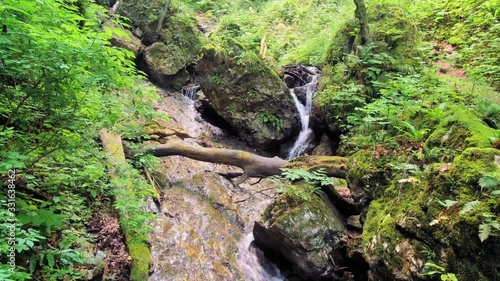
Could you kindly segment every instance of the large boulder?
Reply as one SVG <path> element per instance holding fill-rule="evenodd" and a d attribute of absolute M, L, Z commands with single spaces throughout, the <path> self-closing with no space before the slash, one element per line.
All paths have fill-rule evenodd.
<path fill-rule="evenodd" d="M 203 57 L 197 62 L 197 71 L 201 78 L 201 88 L 216 112 L 237 132 L 241 139 L 253 146 L 264 149 L 275 147 L 288 140 L 300 129 L 299 116 L 292 97 L 286 86 L 275 71 L 270 68 L 255 54 L 246 50 L 243 46 L 235 41 L 228 41 L 224 50 L 217 49 L 213 46 L 208 46 L 203 49 Z"/>
<path fill-rule="evenodd" d="M 260 220 L 256 222 L 253 231 L 256 243 L 261 249 L 278 253 L 290 263 L 295 274 L 305 280 L 338 280 L 337 274 L 341 272 L 340 268 L 345 266 L 342 250 L 344 244 L 341 239 L 346 227 L 343 220 L 333 206 L 321 197 L 313 195 L 309 200 L 305 200 L 299 196 L 284 194 L 277 198 L 264 212 Z"/>
<path fill-rule="evenodd" d="M 133 35 L 130 31 L 123 28 L 111 22 L 105 22 L 103 25 L 104 29 L 112 31 L 112 36 L 111 41 L 112 45 L 118 47 L 128 50 L 134 53 L 136 58 L 142 52 L 145 47 L 141 40 Z"/>
<path fill-rule="evenodd" d="M 446 163 L 436 162 L 427 166 L 424 172 L 407 174 L 398 172 L 387 173 L 388 166 L 382 158 L 369 160 L 365 157 L 373 155 L 373 151 L 360 151 L 351 157 L 347 178 L 351 187 L 364 187 L 373 200 L 369 206 L 363 230 L 363 254 L 369 265 L 369 280 L 413 280 L 425 278 L 424 272 L 433 269 L 424 265 L 428 262 L 444 267 L 443 271 L 455 274 L 459 280 L 496 280 L 500 278 L 500 266 L 497 261 L 500 254 L 500 242 L 498 229 L 500 204 L 497 194 L 500 180 L 500 150 L 493 148 L 488 137 L 494 135 L 494 129 L 488 127 L 476 116 L 457 108 L 456 113 L 441 121 L 437 129 L 430 135 L 425 144 L 427 150 L 437 147 L 445 153 L 439 159 L 446 157 Z M 412 169 L 419 169 L 416 165 Z"/>
<path fill-rule="evenodd" d="M 194 20 L 186 22 L 174 15 L 167 19 L 166 24 L 168 28 L 162 29 L 159 35 L 159 42 L 156 42 L 146 48 L 144 52 L 144 66 L 146 70 L 156 82 L 165 87 L 172 87 L 176 89 L 181 89 L 184 84 L 189 81 L 192 75 L 186 70 L 186 66 L 195 62 L 201 50 L 204 40 L 204 36 L 197 28 Z"/>

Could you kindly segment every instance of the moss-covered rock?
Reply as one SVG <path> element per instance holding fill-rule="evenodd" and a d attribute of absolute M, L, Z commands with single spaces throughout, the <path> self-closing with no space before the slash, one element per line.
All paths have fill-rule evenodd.
<path fill-rule="evenodd" d="M 106 22 L 103 26 L 104 29 L 109 29 L 113 34 L 111 41 L 113 45 L 130 51 L 134 53 L 135 57 L 136 57 L 142 52 L 145 47 L 141 40 L 134 36 L 130 31 L 110 22 Z"/>
<path fill-rule="evenodd" d="M 317 196 L 313 196 L 307 201 L 299 197 L 284 194 L 279 197 L 270 205 L 265 210 L 260 220 L 255 223 L 254 232 L 255 241 L 260 247 L 277 252 L 288 260 L 293 266 L 293 271 L 304 279 L 319 280 L 320 276 L 326 279 L 335 277 L 334 268 L 343 266 L 343 257 L 339 251 L 344 245 L 340 239 L 345 229 L 345 223 L 336 210 L 325 200 Z"/>
<path fill-rule="evenodd" d="M 496 261 L 500 251 L 500 239 L 492 235 L 482 243 L 479 238 L 479 226 L 490 219 L 498 221 L 500 210 L 500 199 L 488 196 L 490 191 L 481 191 L 478 181 L 484 175 L 500 178 L 500 151 L 492 148 L 470 147 L 454 158 L 453 164 L 436 164 L 418 177 L 414 177 L 395 174 L 390 184 L 379 197 L 372 201 L 369 207 L 363 232 L 363 248 L 366 259 L 370 265 L 371 274 L 381 280 L 385 278 L 400 280 L 411 280 L 415 278 L 422 278 L 423 265 L 428 261 L 444 266 L 448 272 L 455 273 L 459 280 L 494 280 L 500 278 L 500 266 Z M 468 209 L 464 207 L 474 201 L 475 207 Z"/>
<path fill-rule="evenodd" d="M 276 72 L 270 68 L 255 54 L 247 50 L 240 44 L 233 40 L 227 40 L 223 48 L 210 45 L 204 48 L 202 58 L 197 65 L 197 71 L 201 78 L 201 88 L 214 109 L 239 135 L 241 139 L 254 146 L 265 149 L 274 147 L 291 138 L 299 130 L 299 117 L 293 99 L 285 85 Z"/>
<path fill-rule="evenodd" d="M 191 74 L 187 72 L 185 67 L 190 64 L 194 63 L 197 59 L 205 40 L 206 40 L 202 33 L 198 30 L 195 20 L 193 16 L 187 16 L 183 13 L 173 13 L 169 15 L 165 21 L 165 28 L 161 29 L 154 41 L 144 49 L 144 61 L 143 66 L 153 79 L 161 85 L 167 87 L 172 87 L 176 89 L 181 89 L 184 84 L 190 79 Z"/>
<path fill-rule="evenodd" d="M 454 114 L 448 117 L 440 123 L 437 129 L 430 135 L 425 144 L 427 150 L 436 147 L 444 147 L 460 151 L 469 147 L 491 147 L 490 137 L 494 136 L 494 129 L 489 127 L 475 115 L 471 111 L 464 108 L 456 108 Z"/>
<path fill-rule="evenodd" d="M 364 200 L 369 200 L 372 198 L 378 198 L 382 196 L 386 187 L 390 184 L 391 170 L 385 165 L 391 161 L 389 157 L 376 158 L 374 155 L 372 150 L 361 150 L 350 157 L 346 167 L 348 167 L 346 177 L 349 184 L 349 188 L 355 201 Z M 364 201 L 357 204 L 365 204 L 368 202 Z"/>

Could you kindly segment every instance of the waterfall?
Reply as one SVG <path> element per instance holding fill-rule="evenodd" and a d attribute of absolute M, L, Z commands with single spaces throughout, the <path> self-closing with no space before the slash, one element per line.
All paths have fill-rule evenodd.
<path fill-rule="evenodd" d="M 187 97 L 191 100 L 196 100 L 197 98 L 197 92 L 200 88 L 200 85 L 192 85 L 188 86 L 184 86 L 182 89 L 182 91 L 183 95 Z"/>
<path fill-rule="evenodd" d="M 309 144 L 309 139 L 313 132 L 309 126 L 309 122 L 312 105 L 312 98 L 317 86 L 319 73 L 317 69 L 313 67 L 305 67 L 305 69 L 310 75 L 310 81 L 304 86 L 306 90 L 306 96 L 305 105 L 300 102 L 293 87 L 290 91 L 300 115 L 301 125 L 301 130 L 298 137 L 295 142 L 287 157 L 287 160 L 290 160 L 298 156 L 303 153 Z"/>
<path fill-rule="evenodd" d="M 268 261 L 259 257 L 257 251 L 259 251 L 252 243 L 254 239 L 252 232 L 248 232 L 238 243 L 238 255 L 237 259 L 241 271 L 248 281 L 281 281 L 285 280 L 276 266 Z"/>

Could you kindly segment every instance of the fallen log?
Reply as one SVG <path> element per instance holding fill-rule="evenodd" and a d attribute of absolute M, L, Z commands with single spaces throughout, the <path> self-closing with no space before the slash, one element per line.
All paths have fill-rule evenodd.
<path fill-rule="evenodd" d="M 148 148 L 127 152 L 131 156 L 141 153 L 150 154 L 159 157 L 173 156 L 175 155 L 182 156 L 196 160 L 213 163 L 230 165 L 238 167 L 242 169 L 243 173 L 239 178 L 235 180 L 235 184 L 238 185 L 250 177 L 255 178 L 263 178 L 281 174 L 283 168 L 293 168 L 297 169 L 314 170 L 324 169 L 327 176 L 342 178 L 346 178 L 346 167 L 347 159 L 342 157 L 330 156 L 303 156 L 291 161 L 284 160 L 278 157 L 266 157 L 244 151 L 227 149 L 201 147 L 193 145 L 177 140 L 170 140 L 162 144 Z"/>

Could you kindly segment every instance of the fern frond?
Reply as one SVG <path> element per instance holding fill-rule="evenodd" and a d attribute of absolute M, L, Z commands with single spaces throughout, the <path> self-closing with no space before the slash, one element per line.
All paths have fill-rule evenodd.
<path fill-rule="evenodd" d="M 477 200 L 473 201 L 471 201 L 465 204 L 462 208 L 459 213 L 462 214 L 464 214 L 473 210 L 475 207 L 481 203 L 481 201 Z"/>

